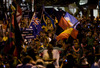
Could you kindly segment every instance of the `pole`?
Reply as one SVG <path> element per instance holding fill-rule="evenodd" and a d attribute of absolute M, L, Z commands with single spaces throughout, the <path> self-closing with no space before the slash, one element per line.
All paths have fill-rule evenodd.
<path fill-rule="evenodd" d="M 32 0 L 32 6 L 31 4 L 32 8 L 32 13 L 34 10 L 34 0 Z"/>
<path fill-rule="evenodd" d="M 98 10 L 99 14 L 98 14 L 100 18 L 100 0 L 98 0 Z"/>

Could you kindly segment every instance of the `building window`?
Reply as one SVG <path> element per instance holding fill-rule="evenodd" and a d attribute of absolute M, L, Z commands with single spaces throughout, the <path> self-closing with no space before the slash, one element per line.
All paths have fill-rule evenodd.
<path fill-rule="evenodd" d="M 80 0 L 79 4 L 82 5 L 86 4 L 87 2 L 88 4 L 88 0 Z"/>
<path fill-rule="evenodd" d="M 6 5 L 6 6 L 8 10 L 11 3 L 12 5 L 12 0 L 3 0 L 3 4 Z"/>

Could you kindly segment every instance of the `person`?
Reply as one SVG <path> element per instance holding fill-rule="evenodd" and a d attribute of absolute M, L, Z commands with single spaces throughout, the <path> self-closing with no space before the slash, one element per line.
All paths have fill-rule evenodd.
<path fill-rule="evenodd" d="M 53 26 L 51 21 L 47 16 L 47 19 L 45 21 L 44 15 L 43 13 L 43 19 L 46 24 L 46 26 L 42 26 L 43 29 L 44 27 L 46 32 L 49 30 L 53 30 Z"/>
<path fill-rule="evenodd" d="M 76 61 L 76 64 L 79 64 L 80 60 L 80 58 L 81 58 L 83 53 L 79 46 L 79 43 L 75 42 L 77 43 L 74 43 L 74 46 L 72 46 L 71 54 L 72 54 Z"/>
<path fill-rule="evenodd" d="M 43 59 L 41 57 L 37 56 L 35 57 L 37 57 L 36 64 L 37 68 L 45 68 Z"/>
<path fill-rule="evenodd" d="M 88 51 L 87 41 L 86 38 L 82 38 L 81 47 L 81 48 L 83 52 L 83 56 L 81 57 L 86 57 L 86 54 Z"/>
<path fill-rule="evenodd" d="M 94 38 L 92 36 L 92 32 L 91 31 L 87 33 L 87 39 L 86 37 L 87 41 L 87 43 L 89 50 L 90 48 L 90 51 L 93 46 Z"/>
<path fill-rule="evenodd" d="M 8 38 L 6 34 L 5 33 L 2 40 L 5 42 L 9 39 Z"/>
<path fill-rule="evenodd" d="M 99 46 L 99 42 L 96 40 L 94 40 L 93 44 L 93 48 L 94 54 L 96 51 L 96 50 Z"/>
<path fill-rule="evenodd" d="M 0 52 L 3 48 L 3 43 L 1 35 L 0 38 Z"/>
<path fill-rule="evenodd" d="M 32 59 L 30 56 L 25 56 L 23 59 L 22 64 L 18 64 L 16 68 L 36 68 L 36 66 L 31 63 Z M 34 64 L 35 64 L 35 63 L 34 62 Z"/>
<path fill-rule="evenodd" d="M 3 28 L 1 23 L 0 25 L 0 34 L 2 37 L 3 33 Z"/>
<path fill-rule="evenodd" d="M 0 68 L 3 68 L 3 59 L 2 61 L 3 57 L 0 53 Z"/>
<path fill-rule="evenodd" d="M 91 66 L 91 68 L 100 68 L 100 55 L 96 55 L 96 60 L 95 61 Z"/>
<path fill-rule="evenodd" d="M 54 47 L 50 44 L 49 44 L 46 51 L 45 49 L 43 52 L 43 58 L 45 66 L 48 68 L 51 66 L 53 68 L 59 68 L 59 62 L 58 64 L 59 60 L 59 54 L 58 50 L 52 48 Z M 54 67 L 54 65 L 55 65 L 55 66 Z"/>
<path fill-rule="evenodd" d="M 70 53 L 67 57 L 66 55 L 67 58 L 64 58 L 64 59 L 61 65 L 61 68 L 73 68 L 74 66 L 74 58 Z"/>
<path fill-rule="evenodd" d="M 89 64 L 87 60 L 87 58 L 83 57 L 82 57 L 80 61 L 80 68 L 89 68 Z"/>

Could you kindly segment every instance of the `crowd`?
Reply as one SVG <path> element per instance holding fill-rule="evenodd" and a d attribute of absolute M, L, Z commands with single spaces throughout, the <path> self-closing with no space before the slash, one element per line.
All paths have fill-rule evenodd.
<path fill-rule="evenodd" d="M 71 36 L 67 39 L 57 41 L 56 38 L 56 31 L 58 27 L 58 23 L 57 18 L 54 18 L 55 29 L 53 27 L 50 20 L 49 19 L 45 20 L 47 26 L 43 26 L 42 28 L 42 32 L 41 30 L 40 35 L 37 35 L 36 38 L 32 39 L 24 39 L 24 41 L 21 47 L 22 47 L 22 51 L 20 53 L 20 58 L 15 57 L 11 54 L 4 54 L 3 51 L 3 47 L 5 46 L 9 36 L 8 37 L 9 32 L 9 28 L 5 30 L 3 26 L 1 24 L 0 27 L 0 68 L 100 68 L 100 22 L 99 18 L 94 19 L 96 20 L 91 20 L 91 18 L 87 18 L 84 16 L 80 19 L 77 18 L 80 23 L 78 24 L 76 28 L 78 31 L 77 39 L 73 39 Z M 26 21 L 26 18 L 23 18 L 20 25 L 20 30 L 23 31 L 23 29 L 28 27 L 29 24 L 26 23 L 30 21 Z"/>

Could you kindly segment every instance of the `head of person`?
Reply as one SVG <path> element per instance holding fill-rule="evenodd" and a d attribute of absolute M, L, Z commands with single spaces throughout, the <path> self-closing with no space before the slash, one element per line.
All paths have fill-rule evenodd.
<path fill-rule="evenodd" d="M 93 42 L 94 46 L 97 46 L 99 42 L 96 40 Z"/>
<path fill-rule="evenodd" d="M 87 42 L 86 38 L 82 38 L 82 44 L 85 45 L 87 44 Z"/>
<path fill-rule="evenodd" d="M 79 39 L 77 39 L 73 41 L 73 44 L 78 43 L 79 43 Z"/>
<path fill-rule="evenodd" d="M 22 61 L 23 65 L 27 64 L 28 62 L 29 64 L 32 58 L 29 56 L 25 56 Z"/>
<path fill-rule="evenodd" d="M 88 36 L 91 37 L 92 36 L 92 32 L 88 32 Z"/>
<path fill-rule="evenodd" d="M 44 61 L 41 59 L 37 59 L 36 64 L 39 68 L 39 66 L 43 67 L 44 65 Z"/>
<path fill-rule="evenodd" d="M 40 40 L 39 39 L 35 39 L 35 44 L 39 44 Z"/>
<path fill-rule="evenodd" d="M 79 47 L 79 44 L 78 43 L 74 43 L 75 50 L 76 49 L 80 48 Z"/>
<path fill-rule="evenodd" d="M 51 22 L 51 21 L 47 16 L 47 24 L 50 24 Z"/>

